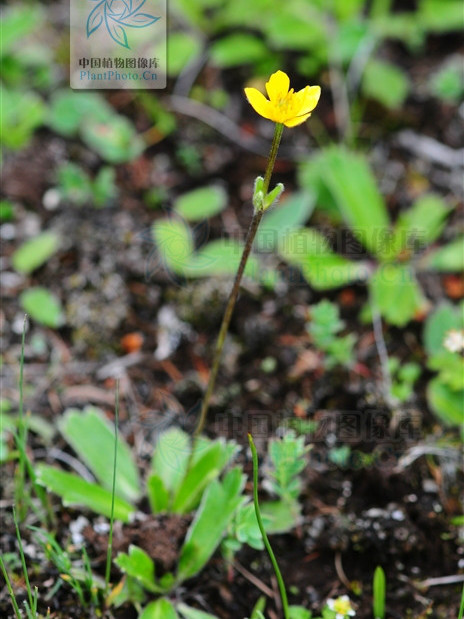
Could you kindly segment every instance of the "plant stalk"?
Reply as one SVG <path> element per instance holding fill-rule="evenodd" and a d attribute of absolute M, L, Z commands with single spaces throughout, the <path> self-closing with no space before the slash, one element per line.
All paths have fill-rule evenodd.
<path fill-rule="evenodd" d="M 222 356 L 223 348 L 233 312 L 238 295 L 242 278 L 246 265 L 264 210 L 256 209 L 248 230 L 243 251 L 232 289 L 229 297 L 217 340 L 212 366 L 197 425 L 194 432 L 194 438 L 202 432 L 206 419 L 210 401 L 214 388 Z M 267 194 L 277 155 L 283 130 L 283 124 L 277 123 L 275 126 L 275 130 L 264 178 L 263 189 L 264 197 Z"/>
<path fill-rule="evenodd" d="M 289 619 L 289 609 L 287 595 L 285 585 L 276 559 L 271 546 L 264 527 L 259 506 L 258 493 L 258 460 L 257 451 L 252 438 L 251 434 L 248 434 L 248 439 L 252 454 L 253 468 L 253 495 L 255 511 L 256 516 L 263 541 L 271 561 L 277 580 L 283 609 L 284 619 Z"/>

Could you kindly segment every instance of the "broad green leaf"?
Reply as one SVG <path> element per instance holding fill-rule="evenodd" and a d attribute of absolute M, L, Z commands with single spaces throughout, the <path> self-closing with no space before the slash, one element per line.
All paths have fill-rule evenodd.
<path fill-rule="evenodd" d="M 403 326 L 413 319 L 414 315 L 424 307 L 424 298 L 416 279 L 410 267 L 403 265 L 399 265 L 386 263 L 380 266 L 372 278 L 370 282 L 371 293 L 375 304 L 386 321 L 395 326 Z"/>
<path fill-rule="evenodd" d="M 327 54 L 327 39 L 323 25 L 325 16 L 309 3 L 295 4 L 288 8 L 283 2 L 277 11 L 269 12 L 263 26 L 269 40 L 274 48 L 288 50 L 299 50 L 304 51 L 313 50 Z M 259 8 L 257 16 L 248 23 L 259 20 Z M 247 3 L 251 7 L 256 3 Z"/>
<path fill-rule="evenodd" d="M 367 249 L 382 258 L 386 252 L 385 244 L 390 234 L 390 222 L 384 200 L 377 187 L 376 181 L 371 171 L 364 155 L 352 152 L 341 146 L 331 146 L 317 156 L 321 177 L 334 199 L 341 213 L 357 238 L 364 244 Z"/>
<path fill-rule="evenodd" d="M 430 194 L 418 199 L 410 209 L 400 215 L 394 230 L 393 244 L 397 255 L 405 249 L 410 249 L 413 243 L 422 248 L 438 238 L 444 228 L 445 222 L 450 210 L 439 196 Z"/>
<path fill-rule="evenodd" d="M 4 12 L 2 16 L 2 34 L 1 41 L 0 56 L 4 56 L 13 51 L 15 47 L 20 49 L 24 42 L 24 37 L 41 28 L 44 20 L 44 15 L 40 5 L 34 4 L 18 4 L 18 6 L 10 5 Z"/>
<path fill-rule="evenodd" d="M 24 242 L 12 255 L 12 264 L 15 269 L 22 273 L 29 274 L 41 266 L 58 250 L 60 243 L 60 238 L 55 232 L 49 231 L 41 233 L 35 237 Z"/>
<path fill-rule="evenodd" d="M 184 274 L 191 277 L 203 277 L 225 275 L 234 275 L 238 268 L 243 251 L 243 245 L 239 242 L 232 239 L 218 239 L 207 244 L 194 253 L 184 269 Z M 260 275 L 260 269 L 258 260 L 252 255 L 248 259 L 245 271 L 245 275 L 254 279 L 259 279 Z"/>
<path fill-rule="evenodd" d="M 58 422 L 58 426 L 61 433 L 81 459 L 91 470 L 104 487 L 111 491 L 113 479 L 115 435 L 113 427 L 100 409 L 88 406 L 82 411 L 75 409 L 68 409 Z M 119 435 L 118 442 L 116 480 L 116 495 L 120 496 L 129 501 L 137 501 L 141 494 L 138 472 L 129 447 L 125 441 Z"/>
<path fill-rule="evenodd" d="M 460 390 L 456 391 L 451 389 L 437 376 L 428 382 L 427 391 L 427 398 L 429 406 L 434 413 L 447 425 L 462 425 L 464 418 L 463 404 L 464 400 L 464 390 Z"/>
<path fill-rule="evenodd" d="M 155 567 L 154 563 L 148 554 L 140 548 L 134 545 L 130 545 L 128 554 L 120 552 L 115 560 L 116 565 L 126 574 L 134 578 L 146 588 L 150 591 L 155 592 L 160 591 L 155 582 Z"/>
<path fill-rule="evenodd" d="M 64 316 L 61 304 L 57 297 L 45 288 L 41 287 L 36 287 L 25 290 L 20 296 L 20 303 L 25 312 L 34 320 L 46 326 L 53 328 L 59 328 L 64 322 Z"/>
<path fill-rule="evenodd" d="M 58 168 L 58 179 L 60 194 L 66 199 L 78 205 L 81 205 L 89 201 L 91 194 L 91 182 L 86 172 L 79 166 L 73 163 L 68 162 Z"/>
<path fill-rule="evenodd" d="M 188 530 L 181 552 L 178 568 L 178 580 L 184 580 L 190 578 L 199 572 L 208 561 L 220 543 L 224 535 L 236 509 L 244 499 L 241 494 L 245 480 L 240 467 L 236 467 L 227 473 L 222 482 L 215 480 L 209 485 L 203 496 L 200 506 L 197 511 L 194 519 Z"/>
<path fill-rule="evenodd" d="M 451 243 L 429 253 L 424 259 L 422 267 L 428 268 L 439 271 L 458 272 L 464 271 L 464 237 L 459 237 L 452 241 Z"/>
<path fill-rule="evenodd" d="M 445 352 L 443 342 L 448 331 L 452 329 L 460 329 L 464 327 L 464 307 L 459 308 L 454 306 L 449 303 L 442 303 L 427 318 L 424 329 L 424 343 L 427 354 L 430 356 Z"/>
<path fill-rule="evenodd" d="M 152 474 L 148 477 L 147 484 L 147 493 L 152 513 L 157 514 L 168 510 L 169 503 L 169 495 L 165 487 L 161 478 L 156 475 Z"/>
<path fill-rule="evenodd" d="M 99 94 L 94 92 L 80 91 L 76 92 L 69 89 L 62 89 L 54 93 L 51 98 L 48 119 L 48 123 L 51 128 L 62 135 L 69 136 L 75 135 L 83 123 L 91 117 L 96 121 L 103 122 L 115 114 L 114 110 L 108 105 L 103 97 Z"/>
<path fill-rule="evenodd" d="M 393 109 L 397 109 L 402 105 L 408 94 L 410 87 L 409 81 L 407 76 L 403 71 L 393 64 L 373 59 L 367 63 L 364 73 L 362 84 L 362 89 L 365 96 L 375 99 L 381 103 L 386 107 Z"/>
<path fill-rule="evenodd" d="M 193 190 L 180 196 L 175 202 L 174 208 L 180 216 L 189 221 L 197 221 L 209 218 L 220 212 L 226 207 L 227 195 L 223 188 L 219 186 L 208 186 Z"/>
<path fill-rule="evenodd" d="M 167 599 L 161 598 L 147 605 L 137 619 L 179 619 L 178 615 L 175 610 L 171 603 Z"/>
<path fill-rule="evenodd" d="M 422 0 L 419 6 L 419 10 L 416 14 L 416 20 L 425 28 L 429 31 L 434 32 L 462 31 L 463 14 L 462 13 L 462 4 L 461 0 Z"/>
<path fill-rule="evenodd" d="M 290 605 L 289 608 L 289 619 L 311 619 L 312 615 L 310 611 L 301 606 Z"/>
<path fill-rule="evenodd" d="M 74 474 L 62 471 L 54 467 L 42 464 L 38 464 L 36 469 L 37 475 L 37 482 L 61 497 L 64 506 L 85 506 L 95 512 L 103 515 L 109 518 L 111 514 L 112 496 L 111 492 L 104 489 L 99 485 L 88 482 Z M 135 511 L 131 505 L 115 495 L 114 500 L 114 515 L 116 520 L 120 520 L 124 522 L 129 522 Z"/>
<path fill-rule="evenodd" d="M 313 229 L 307 228 L 292 231 L 279 240 L 279 253 L 289 263 L 300 268 L 305 279 L 317 290 L 322 290 L 336 288 L 355 281 L 366 279 L 367 275 L 365 262 L 353 262 L 331 251 L 325 238 Z"/>
<path fill-rule="evenodd" d="M 170 494 L 174 494 L 179 488 L 186 473 L 191 451 L 191 444 L 190 437 L 179 428 L 172 427 L 161 434 L 158 439 L 153 453 L 151 470 L 153 474 L 161 480 L 165 488 Z"/>
<path fill-rule="evenodd" d="M 251 63 L 266 57 L 268 50 L 264 42 L 260 39 L 249 34 L 241 33 L 239 34 L 231 34 L 215 42 L 211 45 L 210 52 L 212 62 L 217 66 L 223 68 L 227 68 Z"/>
<path fill-rule="evenodd" d="M 30 140 L 35 129 L 42 124 L 44 119 L 46 110 L 45 105 L 41 98 L 33 91 L 25 91 L 13 90 L 0 85 L 0 96 L 2 103 L 2 108 L 0 116 L 0 143 L 9 148 L 14 149 L 18 149 L 26 145 Z"/>
<path fill-rule="evenodd" d="M 191 230 L 183 221 L 174 219 L 159 219 L 153 225 L 152 230 L 152 234 L 155 241 L 158 253 L 164 267 L 177 274 L 183 274 L 189 265 L 194 248 Z"/>
<path fill-rule="evenodd" d="M 259 251 L 273 251 L 278 245 L 278 240 L 284 236 L 288 231 L 301 226 L 308 220 L 314 208 L 315 202 L 315 197 L 307 192 L 299 192 L 291 195 L 290 197 L 278 204 L 264 215 L 259 227 L 256 237 L 255 246 Z"/>
<path fill-rule="evenodd" d="M 191 607 L 185 604 L 181 603 L 177 605 L 177 610 L 181 615 L 185 619 L 218 619 L 217 617 L 209 613 L 204 612 Z"/>
<path fill-rule="evenodd" d="M 214 441 L 210 446 L 201 456 L 197 462 L 190 468 L 182 482 L 177 492 L 171 509 L 176 513 L 186 513 L 193 509 L 200 499 L 202 493 L 205 488 L 211 481 L 217 477 L 221 469 L 222 460 L 223 444 Z"/>
<path fill-rule="evenodd" d="M 108 162 L 116 164 L 130 161 L 136 158 L 143 152 L 145 145 L 141 136 L 137 134 L 135 128 L 128 118 L 114 114 L 109 118 L 104 121 L 96 120 L 93 118 L 85 119 L 82 124 L 81 129 L 82 137 L 86 144 Z"/>
<path fill-rule="evenodd" d="M 199 38 L 188 32 L 171 32 L 167 40 L 167 72 L 170 77 L 177 76 L 189 64 L 198 56 L 201 51 L 202 46 Z"/>
<path fill-rule="evenodd" d="M 457 104 L 464 97 L 464 68 L 462 62 L 462 58 L 453 58 L 440 68 L 440 70 L 431 77 L 429 81 L 429 88 L 432 94 L 448 102 Z"/>

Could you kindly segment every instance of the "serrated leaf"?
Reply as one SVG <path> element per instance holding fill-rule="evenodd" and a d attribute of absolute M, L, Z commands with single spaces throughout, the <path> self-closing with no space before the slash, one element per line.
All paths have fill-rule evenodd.
<path fill-rule="evenodd" d="M 177 213 L 182 217 L 188 221 L 197 221 L 212 217 L 220 212 L 226 207 L 227 195 L 223 188 L 219 186 L 208 186 L 193 190 L 180 196 L 175 202 L 174 207 Z"/>
<path fill-rule="evenodd" d="M 38 464 L 36 469 L 37 473 L 37 482 L 41 485 L 45 486 L 48 490 L 60 496 L 65 506 L 84 506 L 99 514 L 110 517 L 111 513 L 112 497 L 112 493 L 104 489 L 99 485 L 89 482 L 74 474 L 62 471 L 54 467 L 42 464 Z M 125 522 L 129 522 L 135 509 L 128 503 L 115 495 L 114 500 L 114 515 L 115 519 Z"/>
<path fill-rule="evenodd" d="M 101 410 L 88 405 L 83 411 L 75 409 L 68 409 L 58 423 L 60 432 L 79 456 L 87 465 L 104 487 L 111 490 L 113 481 L 114 452 L 115 436 L 114 429 Z M 133 460 L 131 451 L 126 442 L 119 435 L 118 442 L 116 481 L 116 495 L 131 501 L 137 501 L 141 494 L 138 472 Z"/>
<path fill-rule="evenodd" d="M 41 233 L 35 237 L 24 242 L 12 255 L 12 264 L 15 269 L 22 273 L 29 274 L 41 266 L 58 250 L 60 243 L 60 237 L 54 232 L 48 231 Z"/>
<path fill-rule="evenodd" d="M 59 328 L 64 322 L 64 316 L 61 304 L 57 297 L 45 288 L 41 287 L 33 287 L 20 294 L 20 303 L 25 312 L 34 320 L 46 326 L 53 328 Z"/>

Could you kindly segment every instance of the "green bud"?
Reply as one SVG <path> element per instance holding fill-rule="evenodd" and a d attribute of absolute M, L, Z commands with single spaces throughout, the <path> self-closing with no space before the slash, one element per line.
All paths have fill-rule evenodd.
<path fill-rule="evenodd" d="M 266 196 L 264 200 L 264 208 L 265 210 L 277 202 L 281 195 L 284 190 L 284 186 L 282 183 L 278 183 L 274 189 L 269 193 Z"/>

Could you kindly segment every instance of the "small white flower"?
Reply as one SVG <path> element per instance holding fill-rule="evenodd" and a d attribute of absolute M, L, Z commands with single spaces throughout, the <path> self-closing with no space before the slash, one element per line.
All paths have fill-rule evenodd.
<path fill-rule="evenodd" d="M 464 330 L 450 329 L 446 334 L 443 343 L 444 347 L 451 352 L 460 352 L 464 351 Z"/>
<path fill-rule="evenodd" d="M 346 594 L 335 599 L 331 599 L 327 600 L 327 604 L 328 608 L 336 613 L 336 619 L 345 619 L 356 615 L 354 608 L 352 607 L 350 599 Z"/>

